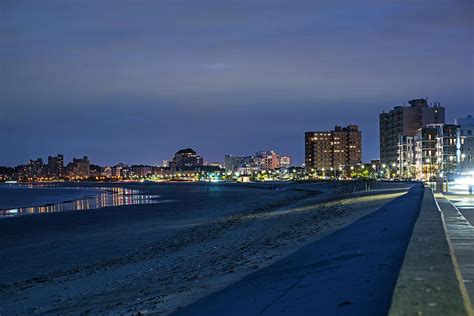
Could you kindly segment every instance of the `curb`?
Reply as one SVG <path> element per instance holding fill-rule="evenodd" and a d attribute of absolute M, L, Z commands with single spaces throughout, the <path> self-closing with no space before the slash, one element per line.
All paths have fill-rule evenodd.
<path fill-rule="evenodd" d="M 448 232 L 447 223 L 446 225 L 445 215 L 436 198 L 435 199 L 436 203 L 441 213 L 441 217 L 443 221 L 443 225 L 445 232 L 447 241 L 450 249 L 450 253 L 456 275 L 458 282 L 460 291 L 463 298 L 465 308 L 468 316 L 474 316 L 474 311 L 472 306 L 473 306 L 466 287 L 464 281 L 459 263 L 455 253 L 454 247 L 449 236 Z M 459 210 L 442 194 L 441 194 L 454 209 Z M 461 217 L 465 220 L 459 211 L 458 212 Z"/>
<path fill-rule="evenodd" d="M 472 315 L 466 304 L 465 298 L 462 291 L 456 266 L 457 262 L 446 234 L 446 229 L 442 215 L 431 189 L 426 187 L 424 193 L 419 215 L 414 227 L 397 281 L 393 295 L 389 315 Z"/>

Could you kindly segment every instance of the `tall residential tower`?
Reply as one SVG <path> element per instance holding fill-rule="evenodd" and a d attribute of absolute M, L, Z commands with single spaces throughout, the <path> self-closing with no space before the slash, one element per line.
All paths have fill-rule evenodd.
<path fill-rule="evenodd" d="M 445 122 L 445 108 L 436 103 L 432 107 L 428 104 L 427 99 L 415 99 L 408 102 L 409 106 L 395 106 L 393 110 L 381 113 L 379 117 L 380 131 L 380 158 L 382 163 L 390 164 L 397 163 L 399 158 L 399 143 L 402 136 L 414 137 L 417 133 L 419 129 L 425 127 L 429 124 L 439 124 Z"/>

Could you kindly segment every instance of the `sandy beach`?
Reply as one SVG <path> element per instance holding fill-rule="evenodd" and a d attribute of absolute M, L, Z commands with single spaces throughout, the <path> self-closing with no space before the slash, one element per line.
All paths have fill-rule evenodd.
<path fill-rule="evenodd" d="M 328 183 L 296 184 L 249 186 L 189 186 L 197 194 L 188 199 L 170 196 L 177 203 L 126 206 L 98 209 L 85 212 L 67 212 L 11 218 L 0 221 L 0 314 L 122 314 L 169 314 L 180 310 L 190 304 L 219 291 L 268 266 L 378 210 L 391 201 L 405 194 L 412 185 L 399 183 L 380 184 L 369 192 L 355 190 L 352 183 Z M 164 188 L 152 185 L 132 186 L 154 195 Z"/>

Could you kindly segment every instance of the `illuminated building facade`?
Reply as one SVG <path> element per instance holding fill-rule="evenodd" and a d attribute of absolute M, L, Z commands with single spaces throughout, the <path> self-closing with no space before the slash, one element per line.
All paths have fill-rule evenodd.
<path fill-rule="evenodd" d="M 428 126 L 420 129 L 415 137 L 415 156 L 416 178 L 424 180 L 431 180 L 435 177 L 454 173 L 457 169 L 458 163 L 460 160 L 460 129 L 458 125 L 452 124 L 428 124 Z"/>
<path fill-rule="evenodd" d="M 45 167 L 42 158 L 38 158 L 37 160 L 29 160 L 27 165 L 25 169 L 25 173 L 28 178 L 36 178 L 44 176 L 45 171 L 44 168 Z"/>
<path fill-rule="evenodd" d="M 412 178 L 416 172 L 415 167 L 415 137 L 402 135 L 399 139 L 398 152 L 398 175 L 402 178 Z"/>
<path fill-rule="evenodd" d="M 254 160 L 254 165 L 256 170 L 260 171 L 265 170 L 265 171 L 270 170 L 275 170 L 279 168 L 280 168 L 280 157 L 275 151 L 271 150 L 267 151 L 260 151 L 256 153 Z"/>
<path fill-rule="evenodd" d="M 347 166 L 353 166 L 362 163 L 362 135 L 357 125 L 350 125 L 346 127 L 336 126 L 333 131 L 305 132 L 305 164 L 307 170 L 332 170 L 341 169 Z"/>
<path fill-rule="evenodd" d="M 471 114 L 467 116 L 462 118 L 456 118 L 456 124 L 459 125 L 460 131 L 460 167 L 461 171 L 474 171 L 474 119 Z"/>
<path fill-rule="evenodd" d="M 291 156 L 287 155 L 281 155 L 279 158 L 279 164 L 280 168 L 287 168 L 291 167 Z"/>
<path fill-rule="evenodd" d="M 426 127 L 421 129 L 420 129 L 415 138 L 416 146 L 415 150 L 416 168 L 417 179 L 429 180 L 438 173 L 439 167 L 437 162 L 438 152 L 438 129 L 431 127 Z"/>
<path fill-rule="evenodd" d="M 203 166 L 203 159 L 202 157 L 197 155 L 196 151 L 190 148 L 185 148 L 187 149 L 178 150 L 180 151 L 176 152 L 172 161 L 171 166 L 176 169 L 187 167 L 196 167 Z"/>
<path fill-rule="evenodd" d="M 429 124 L 439 124 L 445 122 L 445 108 L 436 103 L 432 107 L 428 104 L 427 99 L 415 99 L 408 102 L 409 106 L 397 106 L 392 110 L 386 113 L 384 112 L 379 115 L 380 139 L 380 157 L 382 163 L 391 165 L 399 161 L 399 142 L 401 136 L 405 136 L 414 137 L 417 133 L 419 129 L 425 127 Z"/>
<path fill-rule="evenodd" d="M 49 156 L 48 158 L 47 171 L 48 176 L 54 178 L 60 178 L 64 177 L 64 157 L 61 153 L 56 156 Z"/>
<path fill-rule="evenodd" d="M 82 157 L 84 158 L 74 158 L 72 164 L 71 172 L 70 177 L 73 178 L 78 178 L 85 179 L 89 177 L 90 177 L 90 162 L 87 156 Z"/>
<path fill-rule="evenodd" d="M 291 157 L 288 155 L 281 155 L 276 152 L 272 150 L 258 151 L 254 156 L 248 156 L 240 157 L 238 156 L 226 155 L 224 159 L 224 167 L 227 171 L 238 172 L 244 174 L 251 174 L 260 171 L 265 171 L 276 170 L 282 168 L 289 168 L 291 165 Z"/>

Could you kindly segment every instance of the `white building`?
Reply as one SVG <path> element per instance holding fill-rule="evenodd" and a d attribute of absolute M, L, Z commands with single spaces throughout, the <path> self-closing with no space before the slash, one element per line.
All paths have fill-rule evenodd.
<path fill-rule="evenodd" d="M 460 126 L 460 166 L 462 171 L 474 171 L 474 119 L 471 114 L 467 116 L 462 118 L 456 118 L 456 124 Z"/>
<path fill-rule="evenodd" d="M 412 178 L 415 173 L 415 138 L 411 136 L 400 136 L 399 142 L 398 157 L 398 175 L 403 178 Z"/>

